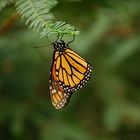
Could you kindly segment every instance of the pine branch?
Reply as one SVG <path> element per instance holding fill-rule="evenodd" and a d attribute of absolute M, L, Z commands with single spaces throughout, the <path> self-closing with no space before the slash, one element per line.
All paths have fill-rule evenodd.
<path fill-rule="evenodd" d="M 21 15 L 24 19 L 24 16 L 27 20 L 26 19 L 26 24 L 29 24 L 29 27 L 35 29 L 33 30 L 38 31 L 46 25 L 50 24 L 49 23 L 48 21 L 53 19 L 53 16 L 50 12 L 49 14 L 49 10 L 53 7 L 52 6 L 56 4 L 56 1 L 55 0 L 51 0 L 51 2 L 44 0 L 39 0 L 41 1 L 35 0 L 19 0 L 18 2 L 17 0 L 16 7 L 17 5 L 17 10 Z"/>
<path fill-rule="evenodd" d="M 52 13 L 50 13 L 51 8 L 55 6 L 57 3 L 57 1 L 55 0 L 23 0 L 19 0 L 16 2 L 17 10 L 20 14 L 23 17 L 21 18 L 26 18 L 26 24 L 30 26 L 29 27 L 38 32 L 38 31 L 41 32 L 41 37 L 49 36 L 56 33 L 73 34 L 78 34 L 78 31 L 75 31 L 75 28 L 69 24 L 66 23 L 61 21 L 53 22 L 54 17 Z"/>
<path fill-rule="evenodd" d="M 0 0 L 0 11 L 7 5 L 8 5 L 14 2 L 14 0 Z"/>
<path fill-rule="evenodd" d="M 51 23 L 50 21 L 50 26 L 46 26 L 46 27 L 42 29 L 44 30 L 40 33 L 41 35 L 41 37 L 49 36 L 56 33 L 59 34 L 57 33 L 62 34 L 71 34 L 72 35 L 77 34 L 75 35 L 79 34 L 79 31 L 76 31 L 74 26 L 70 26 L 72 25 L 66 23 L 62 21 L 58 21 L 54 23 Z"/>

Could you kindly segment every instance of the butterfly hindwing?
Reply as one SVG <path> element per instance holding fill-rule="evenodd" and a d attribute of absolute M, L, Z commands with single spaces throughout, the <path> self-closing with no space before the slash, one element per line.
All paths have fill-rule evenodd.
<path fill-rule="evenodd" d="M 57 109 L 61 109 L 66 106 L 69 101 L 70 97 L 71 97 L 71 93 L 65 93 L 64 91 L 56 81 L 52 80 L 50 80 L 50 85 L 51 83 L 50 90 L 50 94 L 52 103 L 56 110 Z"/>

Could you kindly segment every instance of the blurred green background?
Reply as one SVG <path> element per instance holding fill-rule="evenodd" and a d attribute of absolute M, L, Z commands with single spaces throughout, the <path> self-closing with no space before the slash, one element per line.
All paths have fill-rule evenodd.
<path fill-rule="evenodd" d="M 60 111 L 55 110 L 51 103 L 49 95 L 49 75 L 51 60 L 53 52 L 53 47 L 49 47 L 36 49 L 32 46 L 37 46 L 45 43 L 49 44 L 55 40 L 56 36 L 53 36 L 48 39 L 39 37 L 41 36 L 30 29 L 16 16 L 14 5 L 10 5 L 4 8 L 0 13 L 0 140 L 140 140 L 140 0 L 59 0 L 57 6 L 52 9 L 52 10 L 57 20 L 62 20 L 72 24 L 80 31 L 80 35 L 76 37 L 75 41 L 71 44 L 71 48 L 89 61 L 94 67 L 93 77 L 86 87 L 74 93 L 67 107 Z M 65 35 L 64 40 L 66 41 L 71 40 L 71 35 Z"/>

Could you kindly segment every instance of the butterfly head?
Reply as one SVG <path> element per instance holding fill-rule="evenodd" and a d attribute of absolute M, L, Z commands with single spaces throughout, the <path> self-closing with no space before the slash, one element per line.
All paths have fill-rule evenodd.
<path fill-rule="evenodd" d="M 55 41 L 52 45 L 53 45 L 54 49 L 60 52 L 64 52 L 66 50 L 67 46 L 67 44 L 63 41 L 64 42 L 59 42 Z"/>

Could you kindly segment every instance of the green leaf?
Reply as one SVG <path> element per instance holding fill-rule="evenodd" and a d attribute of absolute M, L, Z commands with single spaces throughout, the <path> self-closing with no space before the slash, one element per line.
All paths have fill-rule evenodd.
<path fill-rule="evenodd" d="M 54 7 L 57 3 L 57 1 L 55 0 L 40 0 L 42 1 L 34 0 L 20 0 L 16 2 L 17 10 L 20 14 L 23 17 L 21 18 L 26 18 L 26 25 L 30 25 L 28 26 L 34 30 L 34 31 L 41 32 L 41 37 L 49 36 L 53 34 L 57 33 L 74 34 L 78 34 L 78 31 L 75 31 L 75 30 L 74 26 L 71 26 L 71 25 L 61 21 L 53 22 L 54 17 L 52 13 L 50 13 L 51 8 Z"/>

